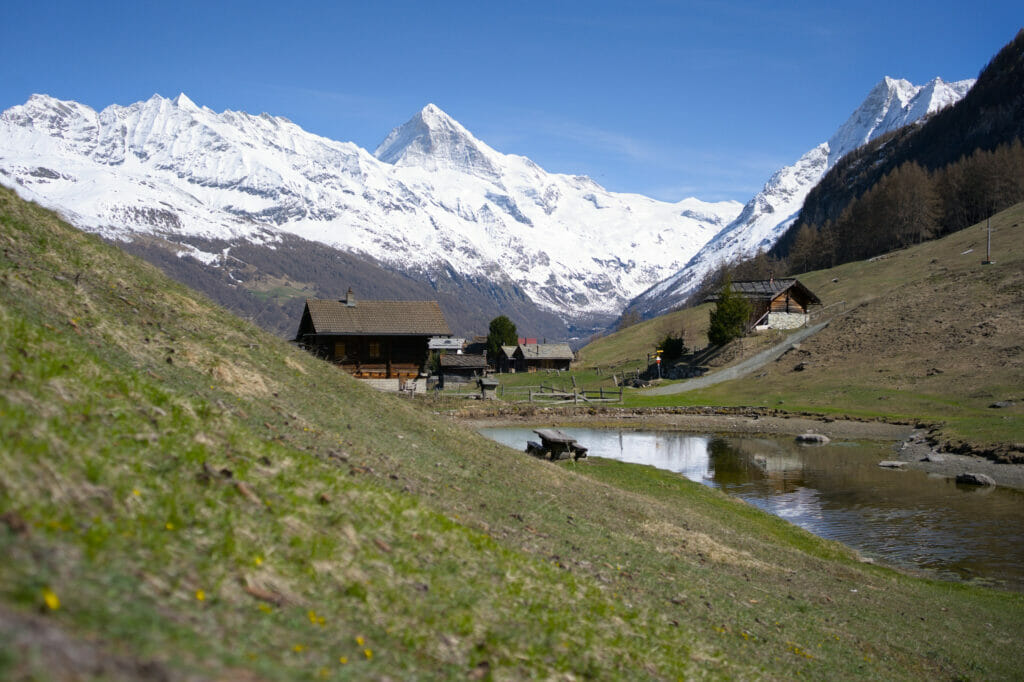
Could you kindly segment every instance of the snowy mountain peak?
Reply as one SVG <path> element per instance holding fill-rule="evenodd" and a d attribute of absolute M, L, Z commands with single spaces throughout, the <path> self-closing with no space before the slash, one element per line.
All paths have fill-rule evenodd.
<path fill-rule="evenodd" d="M 524 157 L 503 154 L 487 146 L 435 105 L 428 105 L 389 134 L 374 156 L 353 144 L 315 136 L 283 118 L 200 108 L 182 93 L 172 100 L 158 96 L 126 106 L 110 105 L 98 113 L 85 105 L 39 96 L 0 114 L 0 182 L 14 186 L 23 197 L 59 210 L 76 226 L 129 242 L 139 235 L 157 235 L 207 263 L 220 263 L 218 254 L 197 252 L 195 240 L 268 245 L 287 234 L 370 257 L 402 272 L 456 277 L 469 292 L 510 292 L 567 321 L 589 325 L 610 321 L 630 298 L 679 269 L 710 237 L 739 213 L 738 202 L 662 202 L 638 195 L 610 192 L 587 178 L 549 173 Z"/>
<path fill-rule="evenodd" d="M 645 315 L 656 315 L 684 302 L 699 285 L 704 276 L 721 264 L 755 255 L 757 251 L 770 249 L 796 218 L 808 193 L 841 158 L 866 143 L 888 132 L 919 121 L 962 98 L 974 83 L 971 79 L 948 84 L 938 77 L 920 87 L 906 80 L 886 76 L 871 89 L 864 100 L 828 141 L 807 152 L 793 164 L 776 171 L 761 190 L 744 207 L 739 216 L 716 235 L 676 274 L 653 287 L 632 302 L 629 306 Z"/>
<path fill-rule="evenodd" d="M 832 167 L 843 156 L 880 135 L 920 120 L 929 115 L 958 101 L 973 86 L 974 80 L 965 80 L 947 84 L 939 77 L 922 86 L 917 86 L 904 79 L 896 79 L 887 76 L 874 86 L 862 103 L 828 141 L 829 149 L 828 168 Z"/>
<path fill-rule="evenodd" d="M 171 102 L 180 109 L 187 110 L 193 110 L 198 111 L 199 107 L 186 95 L 181 91 Z"/>
<path fill-rule="evenodd" d="M 403 125 L 394 129 L 375 150 L 374 156 L 383 162 L 398 166 L 415 166 L 430 171 L 446 168 L 494 179 L 499 175 L 494 158 L 497 152 L 478 140 L 458 122 L 431 102 Z"/>

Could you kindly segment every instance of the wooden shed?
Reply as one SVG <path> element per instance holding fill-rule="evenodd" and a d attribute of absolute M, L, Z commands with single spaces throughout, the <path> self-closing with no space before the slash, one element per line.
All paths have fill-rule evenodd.
<path fill-rule="evenodd" d="M 489 366 L 484 355 L 470 354 L 444 354 L 439 357 L 441 384 L 444 387 L 454 384 L 466 383 L 474 379 L 484 376 L 489 369 Z"/>
<path fill-rule="evenodd" d="M 531 372 L 541 369 L 549 369 L 568 370 L 574 358 L 574 354 L 569 345 L 565 343 L 521 344 L 515 348 L 513 357 L 516 371 L 520 372 L 524 371 Z"/>
<path fill-rule="evenodd" d="M 745 298 L 750 302 L 752 311 L 748 328 L 765 329 L 790 329 L 802 326 L 807 322 L 810 307 L 821 303 L 817 296 L 796 279 L 767 279 L 769 280 L 739 281 L 731 283 L 733 292 Z M 720 292 L 708 297 L 708 301 L 717 301 Z"/>
<path fill-rule="evenodd" d="M 516 371 L 515 360 L 515 353 L 517 346 L 504 345 L 499 348 L 497 357 L 491 360 L 495 369 L 501 373 L 513 373 Z"/>
<path fill-rule="evenodd" d="M 356 377 L 366 379 L 406 379 L 418 377 L 424 370 L 428 355 L 428 343 L 431 337 L 451 336 L 451 332 L 437 301 L 357 301 L 351 289 L 344 300 L 307 299 L 295 341 L 313 353 L 338 365 Z"/>

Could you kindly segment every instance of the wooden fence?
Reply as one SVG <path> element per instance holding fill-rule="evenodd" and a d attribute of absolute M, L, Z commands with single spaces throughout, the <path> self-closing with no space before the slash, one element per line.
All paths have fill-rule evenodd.
<path fill-rule="evenodd" d="M 601 387 L 597 389 L 581 389 L 574 386 L 571 390 L 558 388 L 543 384 L 536 386 L 508 387 L 501 386 L 498 391 L 498 397 L 503 400 L 514 402 L 543 403 L 551 405 L 610 402 L 622 402 L 623 396 L 623 388 L 614 389 Z"/>

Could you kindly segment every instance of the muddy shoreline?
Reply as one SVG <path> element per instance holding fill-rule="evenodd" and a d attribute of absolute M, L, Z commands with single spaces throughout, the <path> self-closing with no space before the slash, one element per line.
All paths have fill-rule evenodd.
<path fill-rule="evenodd" d="M 785 413 L 775 410 L 690 408 L 613 409 L 577 408 L 536 408 L 527 410 L 463 410 L 453 416 L 456 421 L 475 428 L 517 425 L 559 426 L 578 424 L 596 427 L 662 430 L 720 434 L 794 436 L 806 433 L 822 434 L 834 440 L 876 440 L 893 442 L 893 460 L 902 462 L 902 468 L 923 470 L 931 474 L 953 478 L 962 473 L 982 473 L 992 478 L 1000 486 L 1024 491 L 1024 464 L 1001 463 L 976 455 L 939 452 L 927 437 L 929 425 L 917 423 L 894 423 L 877 420 L 835 419 L 812 415 Z"/>

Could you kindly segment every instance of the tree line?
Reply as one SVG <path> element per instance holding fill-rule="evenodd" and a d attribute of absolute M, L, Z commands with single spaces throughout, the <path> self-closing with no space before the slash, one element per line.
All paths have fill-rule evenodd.
<path fill-rule="evenodd" d="M 906 162 L 886 175 L 860 197 L 849 203 L 835 220 L 826 220 L 822 225 L 802 224 L 788 244 L 780 242 L 766 258 L 785 261 L 785 271 L 800 273 L 864 259 L 940 237 L 973 225 L 998 212 L 1024 200 L 1024 146 L 1019 139 L 990 151 L 979 149 L 956 162 L 934 172 L 929 172 L 913 161 Z"/>

